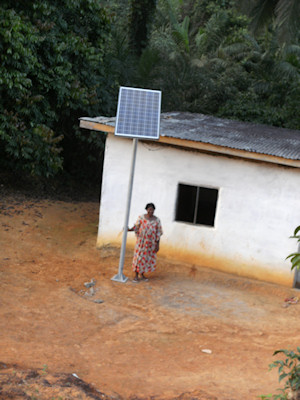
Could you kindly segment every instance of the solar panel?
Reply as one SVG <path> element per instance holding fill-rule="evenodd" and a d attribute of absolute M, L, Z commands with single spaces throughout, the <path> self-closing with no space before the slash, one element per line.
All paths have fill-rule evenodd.
<path fill-rule="evenodd" d="M 126 87 L 120 87 L 116 120 L 115 135 L 120 136 L 124 136 L 134 138 L 159 139 L 160 116 L 161 106 L 161 91 Z"/>

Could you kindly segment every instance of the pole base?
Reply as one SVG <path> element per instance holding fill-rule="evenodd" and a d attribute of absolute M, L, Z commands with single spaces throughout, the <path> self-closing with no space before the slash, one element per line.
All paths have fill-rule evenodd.
<path fill-rule="evenodd" d="M 112 278 L 110 279 L 113 281 L 119 282 L 122 283 L 127 283 L 125 282 L 129 279 L 122 273 L 119 273 Z"/>

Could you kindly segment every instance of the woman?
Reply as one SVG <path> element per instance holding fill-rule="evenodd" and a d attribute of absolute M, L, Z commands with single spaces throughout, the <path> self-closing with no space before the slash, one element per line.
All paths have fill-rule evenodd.
<path fill-rule="evenodd" d="M 154 272 L 156 265 L 156 254 L 159 250 L 159 243 L 162 233 L 162 228 L 160 220 L 154 214 L 155 207 L 153 203 L 148 203 L 145 208 L 147 213 L 140 216 L 135 224 L 132 228 L 128 228 L 128 231 L 134 231 L 136 235 L 137 239 L 134 252 L 133 263 L 133 270 L 135 273 L 135 277 L 132 282 L 138 282 L 140 273 L 140 280 L 149 281 L 144 275 L 144 273 Z"/>

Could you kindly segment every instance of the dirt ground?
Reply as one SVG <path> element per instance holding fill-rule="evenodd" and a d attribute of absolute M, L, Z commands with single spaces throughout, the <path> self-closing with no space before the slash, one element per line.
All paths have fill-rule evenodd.
<path fill-rule="evenodd" d="M 279 386 L 277 370 L 269 371 L 268 365 L 274 361 L 273 352 L 279 348 L 294 349 L 300 344 L 300 304 L 290 305 L 284 299 L 300 295 L 297 290 L 237 277 L 190 265 L 184 265 L 159 258 L 157 271 L 151 276 L 149 282 L 133 283 L 130 278 L 126 284 L 114 282 L 110 279 L 118 272 L 119 251 L 109 247 L 101 252 L 95 248 L 99 207 L 98 202 L 78 202 L 31 198 L 23 195 L 5 194 L 0 199 L 0 387 L 0 399 L 163 399 L 252 400 L 263 394 L 275 393 Z M 131 278 L 131 249 L 126 254 L 124 273 Z M 95 283 L 90 288 L 86 287 L 89 282 Z"/>

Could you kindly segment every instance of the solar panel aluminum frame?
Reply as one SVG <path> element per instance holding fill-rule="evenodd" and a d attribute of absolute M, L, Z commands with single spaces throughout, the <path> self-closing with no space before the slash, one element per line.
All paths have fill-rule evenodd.
<path fill-rule="evenodd" d="M 115 135 L 132 138 L 151 139 L 159 139 L 161 105 L 161 91 L 155 90 L 137 88 L 127 87 L 120 87 L 119 94 L 115 130 Z"/>

